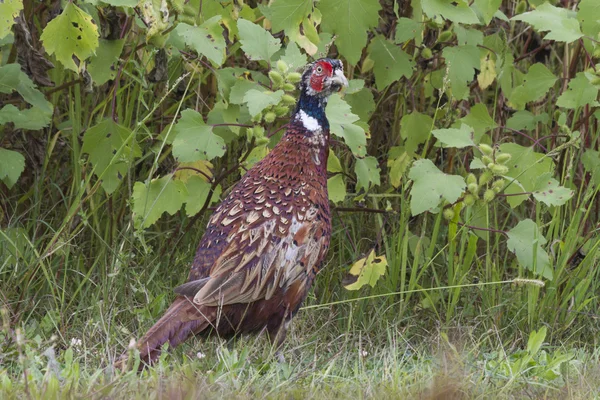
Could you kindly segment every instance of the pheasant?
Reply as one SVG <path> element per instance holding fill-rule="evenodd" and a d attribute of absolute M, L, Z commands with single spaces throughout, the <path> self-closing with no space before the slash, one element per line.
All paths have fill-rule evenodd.
<path fill-rule="evenodd" d="M 330 243 L 331 225 L 326 172 L 329 138 L 329 125 L 325 113 L 325 106 L 330 95 L 348 85 L 341 60 L 323 58 L 307 65 L 299 85 L 300 96 L 284 136 L 268 155 L 247 172 L 213 213 L 195 255 L 187 283 L 175 288 L 176 299 L 161 318 L 136 344 L 144 364 L 152 364 L 159 355 L 163 344 L 168 342 L 172 349 L 193 335 L 215 333 L 223 337 L 266 330 L 277 348 L 283 343 L 291 319 L 299 309 L 322 265 Z"/>

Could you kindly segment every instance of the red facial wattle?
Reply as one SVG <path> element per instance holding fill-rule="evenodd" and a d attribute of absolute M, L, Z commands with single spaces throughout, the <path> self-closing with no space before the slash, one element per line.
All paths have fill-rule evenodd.
<path fill-rule="evenodd" d="M 313 67 L 313 72 L 310 79 L 310 86 L 313 90 L 320 93 L 323 89 L 325 79 L 331 77 L 333 73 L 333 69 L 331 65 L 326 62 L 322 61 L 317 63 Z"/>

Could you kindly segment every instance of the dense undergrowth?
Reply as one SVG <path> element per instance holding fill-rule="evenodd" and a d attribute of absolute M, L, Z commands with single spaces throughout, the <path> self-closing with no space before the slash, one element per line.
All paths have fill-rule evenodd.
<path fill-rule="evenodd" d="M 6 0 L 0 4 L 0 267 L 0 392 L 3 397 L 169 397 L 272 396 L 346 398 L 350 392 L 360 397 L 414 396 L 587 398 L 598 390 L 598 247 L 600 166 L 598 113 L 600 8 L 595 1 L 459 1 L 275 0 L 270 2 L 93 0 L 73 2 Z M 284 133 L 299 68 L 322 55 L 342 58 L 351 86 L 342 97 L 333 97 L 327 111 L 333 134 L 329 184 L 335 227 L 326 266 L 296 320 L 285 350 L 286 363 L 277 363 L 265 338 L 239 338 L 227 344 L 216 338 L 194 341 L 172 353 L 164 353 L 158 366 L 140 376 L 111 370 L 113 359 L 160 316 L 172 299 L 172 288 L 183 282 L 213 204 L 230 189 L 248 167 L 265 155 Z M 385 269 L 367 261 L 371 252 L 386 259 Z"/>

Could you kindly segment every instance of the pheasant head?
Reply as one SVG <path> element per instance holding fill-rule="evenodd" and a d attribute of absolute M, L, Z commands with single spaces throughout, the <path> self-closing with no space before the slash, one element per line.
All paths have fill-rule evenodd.
<path fill-rule="evenodd" d="M 329 129 L 329 124 L 325 115 L 325 109 L 329 96 L 333 93 L 338 92 L 344 87 L 348 87 L 348 81 L 343 73 L 343 65 L 340 60 L 327 58 L 322 58 L 310 64 L 308 64 L 302 76 L 300 84 L 300 96 L 293 119 L 301 121 L 308 131 L 321 131 Z"/>

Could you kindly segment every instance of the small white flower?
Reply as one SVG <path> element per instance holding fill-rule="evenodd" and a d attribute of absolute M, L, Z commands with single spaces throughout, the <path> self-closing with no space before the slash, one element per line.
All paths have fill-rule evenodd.
<path fill-rule="evenodd" d="M 206 357 L 207 356 L 203 353 L 199 351 L 196 355 L 198 359 L 202 359 Z"/>
<path fill-rule="evenodd" d="M 82 340 L 77 338 L 72 338 L 70 344 L 71 342 L 71 346 L 76 347 L 80 347 L 82 344 Z"/>
<path fill-rule="evenodd" d="M 360 354 L 362 358 L 363 356 L 363 358 L 368 356 L 369 353 L 365 350 L 360 350 Z"/>

